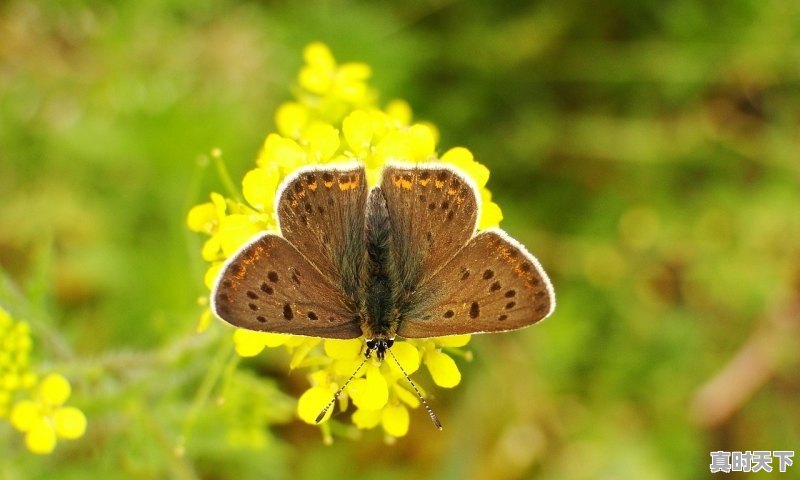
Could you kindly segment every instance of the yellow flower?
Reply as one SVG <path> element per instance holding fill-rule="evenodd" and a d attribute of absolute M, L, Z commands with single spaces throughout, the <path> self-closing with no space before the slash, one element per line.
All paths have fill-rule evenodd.
<path fill-rule="evenodd" d="M 29 361 L 29 356 L 32 346 L 32 341 L 28 324 L 21 321 L 15 321 L 4 309 L 0 308 L 0 418 L 7 417 L 10 403 L 17 391 L 29 388 L 36 383 L 36 375 L 30 370 Z"/>
<path fill-rule="evenodd" d="M 56 374 L 49 374 L 42 381 L 37 388 L 34 400 L 22 400 L 16 403 L 11 411 L 10 422 L 17 430 L 25 434 L 25 440 L 26 446 L 31 452 L 39 454 L 49 454 L 54 450 L 58 438 L 69 439 L 76 439 L 81 437 L 85 432 L 87 422 L 84 413 L 77 408 L 62 406 L 70 396 L 71 388 L 69 383 L 63 376 Z"/>
<path fill-rule="evenodd" d="M 438 131 L 433 124 L 414 121 L 411 107 L 404 100 L 392 100 L 382 110 L 377 103 L 377 95 L 367 82 L 371 74 L 370 67 L 361 63 L 338 63 L 324 43 L 311 43 L 303 52 L 305 63 L 298 75 L 294 99 L 279 106 L 275 113 L 277 132 L 268 134 L 256 161 L 257 167 L 247 173 L 242 180 L 242 195 L 247 205 L 212 193 L 211 201 L 194 207 L 187 216 L 188 228 L 209 236 L 200 254 L 210 265 L 204 281 L 211 289 L 223 261 L 255 233 L 276 228 L 274 200 L 278 187 L 288 174 L 305 165 L 357 160 L 366 165 L 368 183 L 375 186 L 386 161 L 420 162 L 439 161 L 451 164 L 471 177 L 480 191 L 482 204 L 479 228 L 496 227 L 502 218 L 502 211 L 492 200 L 488 189 L 489 169 L 474 159 L 470 151 L 462 147 L 451 148 L 439 157 L 437 151 Z M 471 340 L 469 335 L 396 342 L 383 363 L 372 357 L 357 371 L 364 359 L 364 339 L 346 340 L 328 340 L 241 330 L 232 333 L 236 353 L 244 357 L 257 355 L 267 348 L 285 348 L 289 356 L 289 369 L 305 369 L 310 386 L 298 399 L 297 415 L 311 425 L 337 391 L 349 381 L 334 406 L 328 410 L 321 423 L 341 418 L 340 414 L 352 409 L 351 422 L 360 429 L 382 428 L 388 438 L 406 436 L 409 426 L 409 409 L 419 409 L 420 401 L 404 374 L 413 375 L 424 366 L 434 384 L 451 389 L 460 383 L 461 374 L 454 358 L 470 356 L 460 351 Z M 323 425 L 327 442 L 331 430 Z M 417 389 L 423 397 L 426 391 L 417 384 Z"/>

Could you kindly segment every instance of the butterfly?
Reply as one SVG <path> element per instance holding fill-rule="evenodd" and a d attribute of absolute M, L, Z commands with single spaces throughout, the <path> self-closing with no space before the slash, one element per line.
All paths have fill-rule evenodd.
<path fill-rule="evenodd" d="M 261 233 L 228 258 L 212 290 L 211 303 L 215 315 L 234 326 L 250 330 L 337 339 L 366 338 L 365 361 L 373 352 L 382 361 L 397 337 L 420 338 L 514 330 L 529 326 L 549 316 L 555 308 L 555 295 L 551 282 L 538 261 L 521 244 L 497 227 L 477 232 L 481 205 L 479 192 L 472 179 L 454 167 L 443 163 L 390 163 L 383 169 L 379 185 L 368 189 L 364 165 L 355 163 L 303 167 L 286 178 L 277 191 L 275 204 L 280 233 Z M 435 424 L 442 428 L 424 401 Z"/>

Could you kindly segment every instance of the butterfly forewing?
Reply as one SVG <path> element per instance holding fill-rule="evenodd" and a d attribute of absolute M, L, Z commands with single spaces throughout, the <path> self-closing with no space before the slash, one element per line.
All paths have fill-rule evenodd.
<path fill-rule="evenodd" d="M 555 298 L 551 283 L 537 260 L 520 245 L 501 230 L 491 229 L 478 234 L 442 269 L 418 288 L 412 296 L 398 328 L 398 335 L 409 338 L 513 330 L 533 324 L 548 316 L 555 307 Z"/>
<path fill-rule="evenodd" d="M 349 307 L 339 287 L 335 285 L 303 256 L 298 250 L 282 237 L 270 234 L 265 234 L 243 248 L 227 262 L 212 293 L 213 309 L 218 316 L 234 326 L 251 330 L 343 339 L 355 338 L 361 335 L 360 325 Z"/>
<path fill-rule="evenodd" d="M 351 305 L 355 305 L 362 263 L 365 254 L 364 219 L 367 193 L 364 166 L 356 164 L 334 167 L 323 167 L 301 170 L 286 180 L 278 198 L 278 216 L 282 235 L 293 245 L 336 286 L 340 286 Z"/>
<path fill-rule="evenodd" d="M 410 293 L 427 278 L 433 275 L 447 263 L 469 240 L 475 232 L 479 207 L 476 189 L 471 181 L 453 169 L 442 165 L 409 164 L 409 166 L 391 165 L 384 170 L 381 184 L 392 228 L 397 272 L 404 291 Z"/>

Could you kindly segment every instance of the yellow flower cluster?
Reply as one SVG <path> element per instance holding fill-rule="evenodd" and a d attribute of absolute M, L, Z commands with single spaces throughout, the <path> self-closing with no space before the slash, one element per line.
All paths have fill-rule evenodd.
<path fill-rule="evenodd" d="M 0 418 L 4 418 L 8 415 L 10 406 L 14 396 L 17 391 L 29 389 L 36 383 L 36 375 L 29 369 L 29 354 L 32 344 L 28 325 L 24 322 L 15 322 L 6 311 L 0 308 Z"/>
<path fill-rule="evenodd" d="M 438 132 L 432 124 L 413 123 L 410 106 L 402 100 L 391 101 L 383 110 L 377 107 L 377 95 L 366 82 L 371 72 L 367 65 L 359 63 L 338 64 L 324 44 L 314 42 L 304 50 L 306 64 L 300 71 L 294 101 L 284 103 L 277 110 L 275 119 L 279 133 L 268 134 L 257 160 L 257 167 L 247 173 L 242 180 L 243 203 L 212 192 L 211 201 L 192 207 L 187 218 L 188 228 L 210 236 L 201 249 L 202 258 L 212 263 L 205 276 L 205 284 L 211 288 L 224 260 L 255 234 L 262 231 L 277 231 L 274 200 L 278 186 L 285 176 L 303 165 L 333 163 L 358 160 L 366 166 L 369 185 L 375 185 L 384 164 L 391 160 L 410 162 L 442 161 L 452 164 L 471 176 L 481 190 L 482 206 L 479 229 L 498 226 L 503 215 L 486 188 L 490 170 L 474 159 L 470 151 L 462 147 L 451 148 L 438 158 L 436 150 Z M 298 416 L 311 425 L 336 391 L 356 369 L 363 358 L 364 340 L 331 340 L 237 330 L 233 338 L 237 353 L 242 356 L 255 356 L 265 348 L 284 347 L 291 353 L 290 368 L 308 368 L 311 387 L 298 400 Z M 343 392 L 338 406 L 344 412 L 352 401 L 356 408 L 351 418 L 357 428 L 370 429 L 380 425 L 389 438 L 404 436 L 408 430 L 409 416 L 407 407 L 417 408 L 419 401 L 394 362 L 372 359 Z M 407 374 L 413 374 L 423 363 L 438 386 L 450 388 L 460 383 L 460 372 L 450 354 L 465 355 L 459 349 L 469 342 L 470 336 L 461 336 L 397 342 L 391 349 Z M 208 325 L 212 314 L 205 312 L 201 320 L 199 331 Z M 325 423 L 332 415 L 330 410 L 323 421 L 323 431 L 329 441 L 329 429 Z"/>
<path fill-rule="evenodd" d="M 83 435 L 86 428 L 86 417 L 78 408 L 62 406 L 69 396 L 71 391 L 70 383 L 62 376 L 57 374 L 50 374 L 37 384 L 37 375 L 29 369 L 28 355 L 32 346 L 32 342 L 27 324 L 23 322 L 17 322 L 4 310 L 0 307 L 0 419 L 8 415 L 10 422 L 16 429 L 25 434 L 25 445 L 31 452 L 39 454 L 49 454 L 55 449 L 57 438 L 76 439 Z M 9 410 L 9 406 L 17 393 L 32 394 L 32 398 L 18 400 Z"/>

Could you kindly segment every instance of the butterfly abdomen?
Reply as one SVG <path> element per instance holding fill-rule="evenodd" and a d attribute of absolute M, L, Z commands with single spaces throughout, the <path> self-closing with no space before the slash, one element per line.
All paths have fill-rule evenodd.
<path fill-rule="evenodd" d="M 383 336 L 392 337 L 396 328 L 395 288 L 398 284 L 396 278 L 396 270 L 393 263 L 392 252 L 392 235 L 391 226 L 385 201 L 380 187 L 375 187 L 370 193 L 367 204 L 366 217 L 366 248 L 367 252 L 365 296 L 364 303 L 366 314 L 364 329 L 368 337 Z"/>

